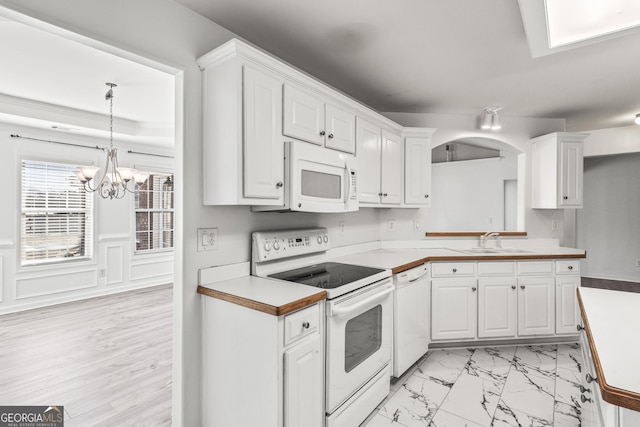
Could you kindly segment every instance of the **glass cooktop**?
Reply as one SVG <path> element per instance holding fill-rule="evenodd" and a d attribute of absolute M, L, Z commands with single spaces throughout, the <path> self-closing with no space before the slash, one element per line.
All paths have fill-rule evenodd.
<path fill-rule="evenodd" d="M 325 289 L 333 289 L 385 271 L 382 269 L 346 264 L 331 262 L 327 262 L 282 272 L 268 276 L 269 277 L 298 283 Z"/>

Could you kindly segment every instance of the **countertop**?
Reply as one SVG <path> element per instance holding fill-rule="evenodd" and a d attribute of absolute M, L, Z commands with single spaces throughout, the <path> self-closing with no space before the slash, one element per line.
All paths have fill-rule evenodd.
<path fill-rule="evenodd" d="M 326 299 L 326 292 L 309 286 L 279 280 L 249 276 L 245 276 L 232 279 L 202 284 L 197 288 L 200 294 L 234 303 L 253 309 L 278 316 L 286 314 L 317 302 Z M 396 274 L 427 262 L 446 261 L 509 260 L 559 259 L 564 258 L 582 258 L 586 256 L 584 250 L 560 247 L 540 248 L 526 247 L 526 253 L 467 254 L 464 249 L 440 248 L 404 248 L 380 249 L 326 259 L 331 261 L 389 269 Z"/>
<path fill-rule="evenodd" d="M 336 258 L 331 261 L 391 269 L 394 275 L 427 262 L 448 261 L 458 261 L 517 260 L 526 260 L 576 258 L 586 258 L 585 250 L 562 247 L 552 247 L 550 248 L 526 248 L 526 252 L 518 253 L 466 254 L 463 249 L 440 248 L 406 249 L 380 249 Z"/>
<path fill-rule="evenodd" d="M 326 292 L 317 288 L 284 281 L 253 276 L 247 276 L 197 287 L 198 293 L 240 305 L 269 314 L 278 316 L 287 314 L 315 303 L 326 298 Z"/>
<path fill-rule="evenodd" d="M 640 340 L 637 328 L 640 323 L 640 294 L 592 288 L 578 288 L 578 297 L 582 314 L 585 321 L 585 328 L 603 399 L 609 403 L 634 410 L 640 412 L 640 360 L 637 356 L 640 352 Z"/>

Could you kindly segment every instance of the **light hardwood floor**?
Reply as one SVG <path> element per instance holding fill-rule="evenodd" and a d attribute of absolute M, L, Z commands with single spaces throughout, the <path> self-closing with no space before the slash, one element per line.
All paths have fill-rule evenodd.
<path fill-rule="evenodd" d="M 161 286 L 0 316 L 0 405 L 63 405 L 65 410 L 65 426 L 171 426 L 172 348 L 172 285 Z"/>

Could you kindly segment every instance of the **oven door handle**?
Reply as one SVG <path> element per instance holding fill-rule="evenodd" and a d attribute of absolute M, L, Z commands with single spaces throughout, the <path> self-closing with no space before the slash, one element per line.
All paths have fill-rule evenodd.
<path fill-rule="evenodd" d="M 374 302 L 381 299 L 395 290 L 395 286 L 392 286 L 380 292 L 354 304 L 345 306 L 336 306 L 332 307 L 331 311 L 331 315 L 341 315 L 350 313 Z"/>

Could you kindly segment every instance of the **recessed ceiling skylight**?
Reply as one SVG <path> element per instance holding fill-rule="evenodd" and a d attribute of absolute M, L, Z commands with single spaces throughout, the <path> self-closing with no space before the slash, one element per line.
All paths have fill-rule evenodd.
<path fill-rule="evenodd" d="M 632 28 L 640 25 L 640 2 L 631 0 L 546 0 L 545 4 L 549 38 L 549 46 L 552 48 L 593 38 Z"/>
<path fill-rule="evenodd" d="M 532 57 L 537 57 L 595 43 L 634 32 L 640 31 L 640 1 L 633 0 L 519 0 L 520 9 Z"/>

